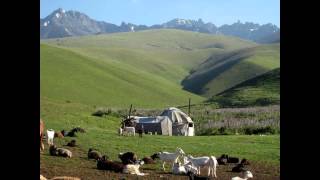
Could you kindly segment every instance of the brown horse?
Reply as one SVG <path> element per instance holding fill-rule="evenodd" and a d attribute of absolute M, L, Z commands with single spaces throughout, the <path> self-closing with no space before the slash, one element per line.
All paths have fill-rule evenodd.
<path fill-rule="evenodd" d="M 44 145 L 42 141 L 44 134 L 44 123 L 40 118 L 40 151 L 44 150 Z"/>

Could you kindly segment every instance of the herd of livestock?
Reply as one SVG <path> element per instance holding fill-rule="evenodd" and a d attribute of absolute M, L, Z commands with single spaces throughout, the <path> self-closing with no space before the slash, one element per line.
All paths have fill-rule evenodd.
<path fill-rule="evenodd" d="M 252 173 L 246 168 L 250 163 L 245 159 L 240 160 L 239 158 L 227 156 L 225 153 L 218 158 L 211 156 L 194 157 L 185 153 L 182 149 L 178 147 L 175 152 L 169 152 L 161 151 L 153 154 L 149 157 L 145 157 L 139 160 L 137 154 L 133 152 L 119 153 L 118 157 L 122 161 L 113 161 L 107 155 L 103 155 L 98 151 L 92 148 L 88 149 L 88 159 L 94 159 L 97 163 L 97 169 L 102 170 L 106 170 L 119 173 L 132 174 L 140 176 L 148 175 L 148 173 L 144 173 L 140 171 L 140 167 L 144 164 L 156 164 L 158 158 L 162 164 L 162 170 L 165 171 L 165 165 L 166 163 L 171 165 L 171 172 L 175 175 L 187 175 L 191 179 L 206 179 L 217 178 L 216 170 L 218 165 L 225 165 L 232 163 L 236 165 L 232 169 L 233 172 L 242 172 L 242 177 L 235 177 L 231 180 L 239 180 L 251 178 L 253 177 Z M 69 149 L 57 147 L 52 140 L 56 137 L 60 137 L 69 136 L 74 137 L 77 132 L 85 133 L 84 129 L 77 127 L 68 132 L 64 131 L 59 132 L 55 132 L 51 129 L 47 130 L 46 136 L 49 147 L 49 154 L 52 156 L 60 156 L 68 158 L 72 158 L 72 153 Z M 43 140 L 44 136 L 44 124 L 42 120 L 40 120 L 40 151 L 44 150 Z M 77 180 L 80 178 L 70 177 L 65 177 L 57 177 L 51 178 L 56 180 L 69 179 Z M 200 172 L 201 168 L 207 168 L 208 171 L 207 176 L 201 176 Z M 72 140 L 66 145 L 72 147 L 76 146 L 76 140 Z M 40 175 L 40 179 L 46 180 L 45 176 Z"/>

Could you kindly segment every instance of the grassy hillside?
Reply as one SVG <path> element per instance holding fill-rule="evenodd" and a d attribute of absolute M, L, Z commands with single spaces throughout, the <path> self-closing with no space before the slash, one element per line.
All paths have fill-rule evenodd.
<path fill-rule="evenodd" d="M 276 69 L 251 79 L 239 84 L 234 87 L 215 96 L 208 101 L 211 102 L 216 102 L 222 106 L 234 106 L 238 107 L 245 106 L 261 105 L 280 104 L 280 68 Z"/>
<path fill-rule="evenodd" d="M 187 102 L 187 98 L 191 97 L 195 101 L 201 101 L 203 98 L 182 90 L 179 85 L 154 74 L 145 72 L 128 65 L 118 63 L 113 61 L 108 63 L 89 57 L 78 54 L 67 50 L 45 45 L 41 45 L 40 67 L 41 93 L 41 97 L 45 97 L 54 100 L 68 101 L 91 105 L 100 105 L 118 107 L 126 107 L 131 103 L 139 107 L 150 107 L 148 106 L 160 107 L 179 104 Z"/>
<path fill-rule="evenodd" d="M 84 55 L 108 62 L 113 62 L 122 63 L 136 68 L 140 70 L 159 75 L 169 80 L 180 84 L 181 80 L 186 76 L 193 67 L 199 64 L 209 57 L 213 53 L 223 52 L 244 47 L 251 47 L 257 44 L 247 41 L 237 38 L 224 36 L 217 36 L 180 30 L 166 29 L 161 30 L 149 30 L 145 31 L 124 33 L 106 34 L 78 37 L 74 37 L 59 39 L 55 39 L 43 41 L 45 43 L 65 48 Z"/>
<path fill-rule="evenodd" d="M 224 91 L 240 83 L 269 71 L 276 68 L 280 67 L 280 44 L 272 44 L 270 45 L 263 45 L 226 52 L 213 54 L 213 55 L 200 65 L 192 70 L 190 75 L 183 80 L 182 84 L 186 90 L 208 97 L 215 95 Z"/>

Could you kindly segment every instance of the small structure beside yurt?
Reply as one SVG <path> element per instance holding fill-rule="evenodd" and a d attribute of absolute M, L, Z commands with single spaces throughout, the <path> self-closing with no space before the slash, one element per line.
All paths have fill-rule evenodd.
<path fill-rule="evenodd" d="M 153 117 L 144 117 L 132 116 L 133 121 L 135 125 L 136 129 L 143 129 L 144 132 L 147 133 L 151 132 L 163 135 L 167 135 L 172 136 L 172 135 L 183 136 L 194 136 L 194 124 L 191 118 L 186 114 L 179 109 L 177 108 L 171 107 L 169 108 L 164 110 L 159 116 Z"/>

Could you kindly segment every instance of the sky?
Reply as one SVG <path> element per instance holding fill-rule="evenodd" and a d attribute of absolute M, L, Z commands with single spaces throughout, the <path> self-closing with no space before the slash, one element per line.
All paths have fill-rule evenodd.
<path fill-rule="evenodd" d="M 72 10 L 78 11 L 86 14 L 91 18 L 96 20 L 103 21 L 119 25 L 123 22 L 136 24 L 151 25 L 164 23 L 175 18 L 190 19 L 197 20 L 200 18 L 205 22 L 211 22 L 218 26 L 235 23 L 239 20 L 242 22 L 252 22 L 262 24 L 271 23 L 280 27 L 280 0 L 40 0 L 40 17 L 44 18 L 55 10 L 61 8 L 67 11 Z"/>

